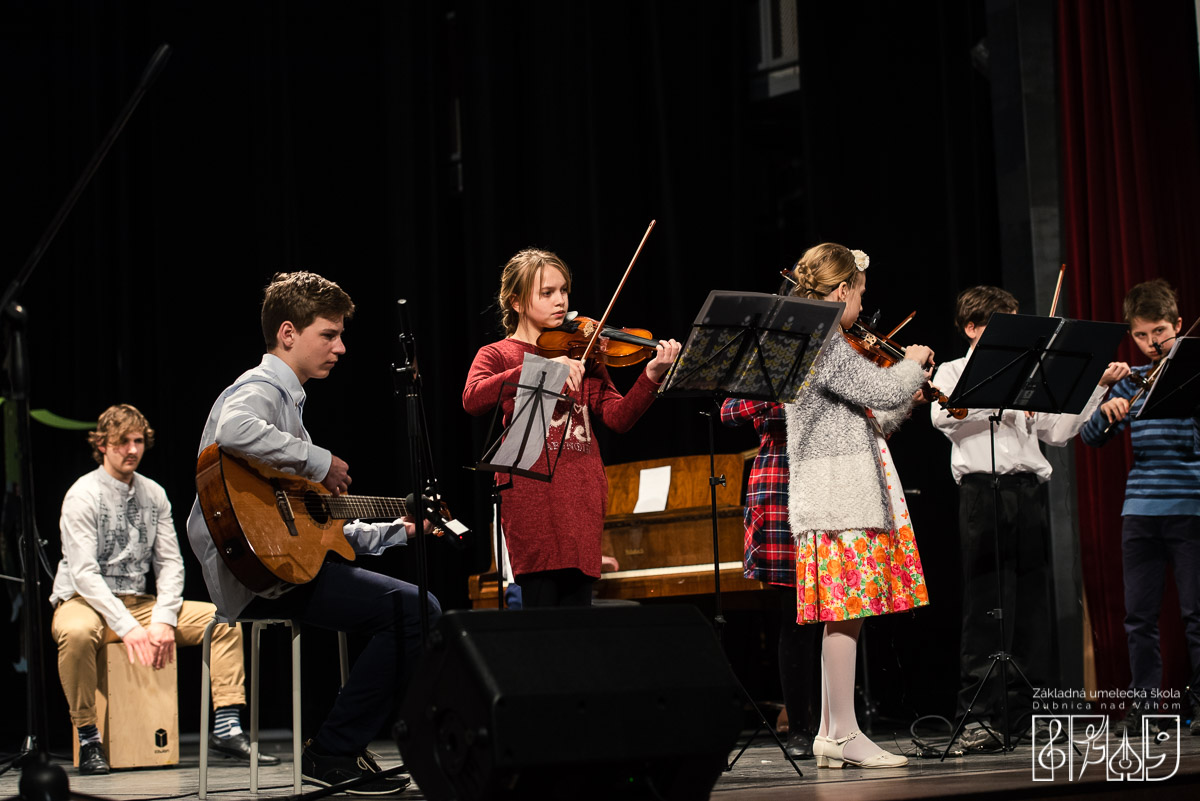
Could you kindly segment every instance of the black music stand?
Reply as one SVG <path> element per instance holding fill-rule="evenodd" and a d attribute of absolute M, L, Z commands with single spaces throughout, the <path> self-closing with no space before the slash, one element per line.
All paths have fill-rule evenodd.
<path fill-rule="evenodd" d="M 800 393 L 824 344 L 836 330 L 845 304 L 766 294 L 712 291 L 696 318 L 686 343 L 660 388 L 659 395 L 673 397 L 710 397 L 719 404 L 726 397 L 792 403 Z M 716 497 L 716 487 L 726 485 L 725 475 L 716 476 L 713 414 L 707 411 L 710 455 L 710 490 L 715 603 L 714 629 L 721 642 L 724 624 L 721 596 Z M 801 771 L 739 680 L 744 697 L 757 711 L 761 725 L 727 766 L 729 771 L 765 727 L 800 776 Z"/>
<path fill-rule="evenodd" d="M 822 345 L 835 331 L 844 304 L 761 293 L 742 293 L 716 290 L 711 292 L 696 318 L 684 348 L 668 373 L 658 394 L 679 397 L 731 397 L 789 403 L 796 398 Z"/>
<path fill-rule="evenodd" d="M 1183 337 L 1176 340 L 1146 400 L 1137 414 L 1136 419 L 1186 418 L 1196 416 L 1200 402 L 1196 395 L 1200 385 L 1200 339 L 1192 337 Z"/>
<path fill-rule="evenodd" d="M 1033 686 L 1005 648 L 999 526 L 999 479 L 996 472 L 995 435 L 1005 409 L 1060 414 L 1076 414 L 1082 411 L 1127 329 L 1125 325 L 1048 317 L 993 313 L 945 407 L 996 410 L 989 416 L 993 499 L 994 551 L 997 586 L 997 607 L 989 612 L 998 625 L 999 648 L 952 735 L 942 758 L 943 762 L 963 728 L 994 669 L 999 663 L 1002 684 L 1000 697 L 1003 719 L 1005 752 L 1013 750 L 1008 709 L 1008 670 L 1009 663 L 1032 692 Z"/>
<path fill-rule="evenodd" d="M 496 506 L 494 543 L 497 572 L 498 608 L 504 609 L 504 577 L 502 529 L 500 510 L 503 491 L 512 487 L 512 475 L 550 482 L 562 451 L 561 442 L 552 463 L 549 452 L 549 429 L 554 406 L 560 400 L 569 400 L 570 396 L 559 393 L 569 374 L 568 366 L 531 354 L 525 354 L 521 375 L 517 382 L 504 382 L 502 386 L 517 387 L 512 419 L 487 448 L 474 469 L 480 471 L 508 474 L 510 478 L 506 484 L 494 485 L 493 496 Z M 491 440 L 501 413 L 502 401 L 498 399 L 487 439 Z M 545 462 L 546 472 L 538 472 L 533 466 Z M 540 447 L 530 445 L 540 440 Z"/>

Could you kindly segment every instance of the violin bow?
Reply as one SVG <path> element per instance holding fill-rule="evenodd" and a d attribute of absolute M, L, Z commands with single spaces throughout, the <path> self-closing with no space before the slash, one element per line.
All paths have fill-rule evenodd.
<path fill-rule="evenodd" d="M 900 330 L 906 325 L 915 317 L 916 311 L 914 310 L 890 332 L 886 336 L 885 338 L 890 340 Z"/>
<path fill-rule="evenodd" d="M 1051 308 L 1048 317 L 1054 317 L 1059 299 L 1065 273 L 1066 265 L 1062 263 L 1060 270 L 1053 299 Z"/>
<path fill-rule="evenodd" d="M 607 320 L 651 232 L 656 224 L 656 220 L 651 220 L 622 278 L 594 332 L 580 360 L 585 362 L 603 330 Z"/>
<path fill-rule="evenodd" d="M 1190 337 L 1200 323 L 1200 317 L 1198 317 L 1189 328 L 1182 338 L 1186 338 Z"/>
<path fill-rule="evenodd" d="M 1197 319 L 1182 336 L 1174 336 L 1164 341 L 1170 342 L 1182 338 L 1189 338 L 1200 322 L 1200 316 Z M 1160 365 L 1172 356 L 1169 350 L 1160 363 Z M 1158 348 L 1161 354 L 1161 347 Z M 1158 342 L 1159 347 L 1162 344 Z"/>

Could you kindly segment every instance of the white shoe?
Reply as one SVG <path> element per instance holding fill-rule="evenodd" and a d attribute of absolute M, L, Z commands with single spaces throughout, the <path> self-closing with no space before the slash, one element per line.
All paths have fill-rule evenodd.
<path fill-rule="evenodd" d="M 861 731 L 856 730 L 846 737 L 835 740 L 827 737 L 822 749 L 828 760 L 828 766 L 832 768 L 842 768 L 845 762 L 853 766 L 864 768 L 888 768 L 905 766 L 909 763 L 906 756 L 892 754 L 882 750 L 867 759 L 860 761 L 845 757 L 844 753 L 845 745 L 860 735 Z M 815 742 L 814 743 L 814 753 L 816 753 Z"/>
<path fill-rule="evenodd" d="M 830 747 L 834 741 L 830 738 L 816 734 L 813 739 L 812 746 L 817 768 L 829 768 L 830 766 L 826 749 Z"/>

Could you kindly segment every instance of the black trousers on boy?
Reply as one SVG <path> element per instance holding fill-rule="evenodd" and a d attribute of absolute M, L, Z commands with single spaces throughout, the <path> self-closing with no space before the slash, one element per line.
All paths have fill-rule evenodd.
<path fill-rule="evenodd" d="M 313 581 L 299 586 L 275 599 L 256 598 L 239 616 L 246 619 L 294 619 L 305 625 L 369 636 L 369 640 L 355 663 L 330 712 L 313 739 L 322 754 L 357 755 L 394 720 L 396 703 L 422 652 L 419 589 L 410 583 L 347 563 L 337 557 L 329 557 Z M 436 623 L 442 613 L 436 597 L 429 595 L 430 627 Z"/>
<path fill-rule="evenodd" d="M 999 516 L 995 515 L 991 473 L 965 474 L 960 485 L 959 525 L 961 542 L 963 586 L 960 688 L 958 695 L 958 716 L 963 714 L 992 663 L 991 656 L 1003 647 L 1035 688 L 1047 687 L 1056 661 L 1052 636 L 1050 592 L 1050 555 L 1046 489 L 1032 472 L 999 476 Z M 1001 667 L 997 664 L 972 709 L 974 719 L 1001 725 Z M 1032 694 L 1010 663 L 1008 670 L 1009 718 L 1014 728 L 1032 709 Z M 995 609 L 999 596 L 1003 605 L 1004 642 L 1000 641 L 999 623 L 988 613 Z M 998 519 L 1000 560 L 997 574 L 995 529 Z"/>

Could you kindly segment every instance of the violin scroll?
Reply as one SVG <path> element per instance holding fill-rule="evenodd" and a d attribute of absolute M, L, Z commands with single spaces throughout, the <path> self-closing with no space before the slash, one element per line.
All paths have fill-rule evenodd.
<path fill-rule="evenodd" d="M 963 420 L 967 415 L 969 410 L 965 408 L 950 407 L 946 405 L 949 399 L 935 386 L 931 384 L 927 384 L 925 388 L 926 397 L 931 401 L 936 400 L 943 408 L 949 416 L 957 420 Z"/>

